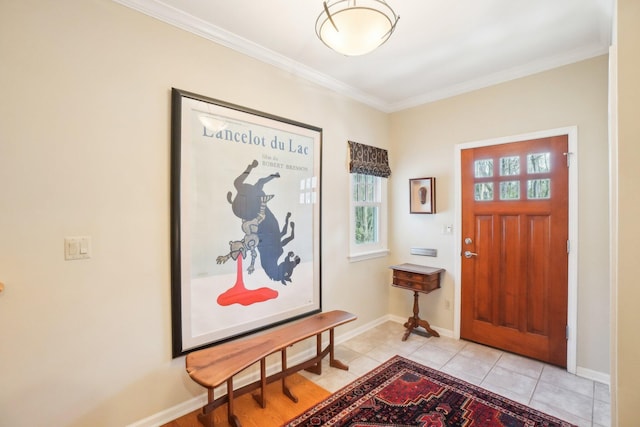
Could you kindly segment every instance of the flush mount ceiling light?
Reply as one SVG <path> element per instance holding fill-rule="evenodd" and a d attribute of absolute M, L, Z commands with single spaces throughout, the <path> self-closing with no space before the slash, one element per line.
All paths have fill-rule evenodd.
<path fill-rule="evenodd" d="M 316 23 L 316 34 L 325 45 L 342 54 L 349 56 L 357 56 L 371 52 L 384 43 L 394 31 L 399 18 L 387 3 L 382 0 L 332 0 L 323 2 L 324 9 L 318 17 Z"/>

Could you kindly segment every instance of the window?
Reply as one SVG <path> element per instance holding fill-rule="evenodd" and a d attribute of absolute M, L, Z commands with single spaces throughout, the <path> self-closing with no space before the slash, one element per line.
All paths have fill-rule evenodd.
<path fill-rule="evenodd" d="M 530 153 L 523 157 L 522 163 L 526 160 L 526 173 L 519 156 L 513 156 L 501 157 L 498 162 L 499 166 L 499 177 L 494 177 L 494 159 L 475 160 L 474 165 L 474 201 L 494 201 L 494 179 L 500 182 L 496 186 L 496 192 L 499 187 L 499 201 L 519 200 L 526 194 L 526 200 L 542 200 L 551 198 L 551 179 L 546 177 L 550 175 L 551 171 L 550 152 Z M 526 178 L 526 188 L 520 189 Z"/>
<path fill-rule="evenodd" d="M 387 188 L 387 179 L 376 176 L 357 173 L 350 174 L 351 181 L 350 196 L 351 194 L 350 207 L 351 226 L 350 231 L 350 260 L 355 261 L 383 256 L 388 253 L 387 244 L 387 227 L 386 220 L 387 202 L 386 198 Z"/>
<path fill-rule="evenodd" d="M 380 148 L 358 143 L 353 141 L 348 141 L 350 156 L 349 170 L 350 174 L 350 232 L 349 257 L 351 261 L 358 261 L 387 255 L 387 178 L 391 175 L 387 150 Z"/>

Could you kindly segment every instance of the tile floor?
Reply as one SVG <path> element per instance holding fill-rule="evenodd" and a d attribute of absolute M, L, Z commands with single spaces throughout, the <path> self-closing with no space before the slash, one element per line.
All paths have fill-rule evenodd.
<path fill-rule="evenodd" d="M 444 337 L 424 337 L 413 333 L 404 343 L 401 339 L 404 329 L 401 324 L 389 321 L 336 346 L 336 358 L 350 366 L 349 372 L 329 367 L 327 357 L 324 362 L 323 373 L 320 377 L 303 371 L 305 376 L 331 392 L 336 391 L 390 358 L 397 354 L 425 365 L 445 372 L 464 380 L 582 427 L 610 427 L 610 402 L 608 385 L 600 383 L 573 375 L 557 367 L 471 342 Z"/>

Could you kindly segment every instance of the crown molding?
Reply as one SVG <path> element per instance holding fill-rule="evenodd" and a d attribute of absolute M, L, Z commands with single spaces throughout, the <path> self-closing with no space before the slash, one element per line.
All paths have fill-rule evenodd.
<path fill-rule="evenodd" d="M 515 67 L 471 80 L 425 93 L 400 102 L 387 105 L 387 109 L 393 112 L 415 107 L 432 102 L 459 95 L 532 75 L 606 54 L 609 50 L 608 46 L 603 46 L 600 44 L 592 44 L 592 45 L 566 53 L 531 62 L 527 64 Z"/>
<path fill-rule="evenodd" d="M 204 38 L 265 63 L 269 64 L 355 100 L 385 113 L 395 112 L 513 80 L 608 53 L 609 46 L 605 43 L 596 44 L 564 54 L 546 58 L 523 65 L 468 81 L 424 93 L 396 103 L 389 103 L 367 93 L 262 46 L 157 0 L 111 0 L 117 3 Z"/>
<path fill-rule="evenodd" d="M 113 0 L 113 1 L 166 23 L 192 33 L 243 54 L 284 70 L 292 74 L 303 78 L 382 111 L 387 112 L 387 104 L 381 100 L 329 76 L 244 38 L 238 36 L 228 31 L 159 1 L 155 0 Z"/>

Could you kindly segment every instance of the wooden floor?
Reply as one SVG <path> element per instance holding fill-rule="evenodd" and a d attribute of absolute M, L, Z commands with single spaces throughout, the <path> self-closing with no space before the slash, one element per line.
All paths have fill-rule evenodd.
<path fill-rule="evenodd" d="M 243 427 L 264 427 L 279 426 L 303 412 L 308 408 L 328 397 L 331 393 L 298 374 L 293 374 L 287 378 L 286 383 L 290 390 L 298 399 L 297 404 L 281 393 L 281 382 L 277 381 L 267 386 L 266 395 L 266 408 L 262 409 L 249 393 L 234 399 L 234 412 L 239 419 Z M 160 427 L 202 427 L 197 418 L 201 410 L 199 409 Z M 214 411 L 214 427 L 230 427 L 227 418 L 227 405 L 223 405 Z"/>

